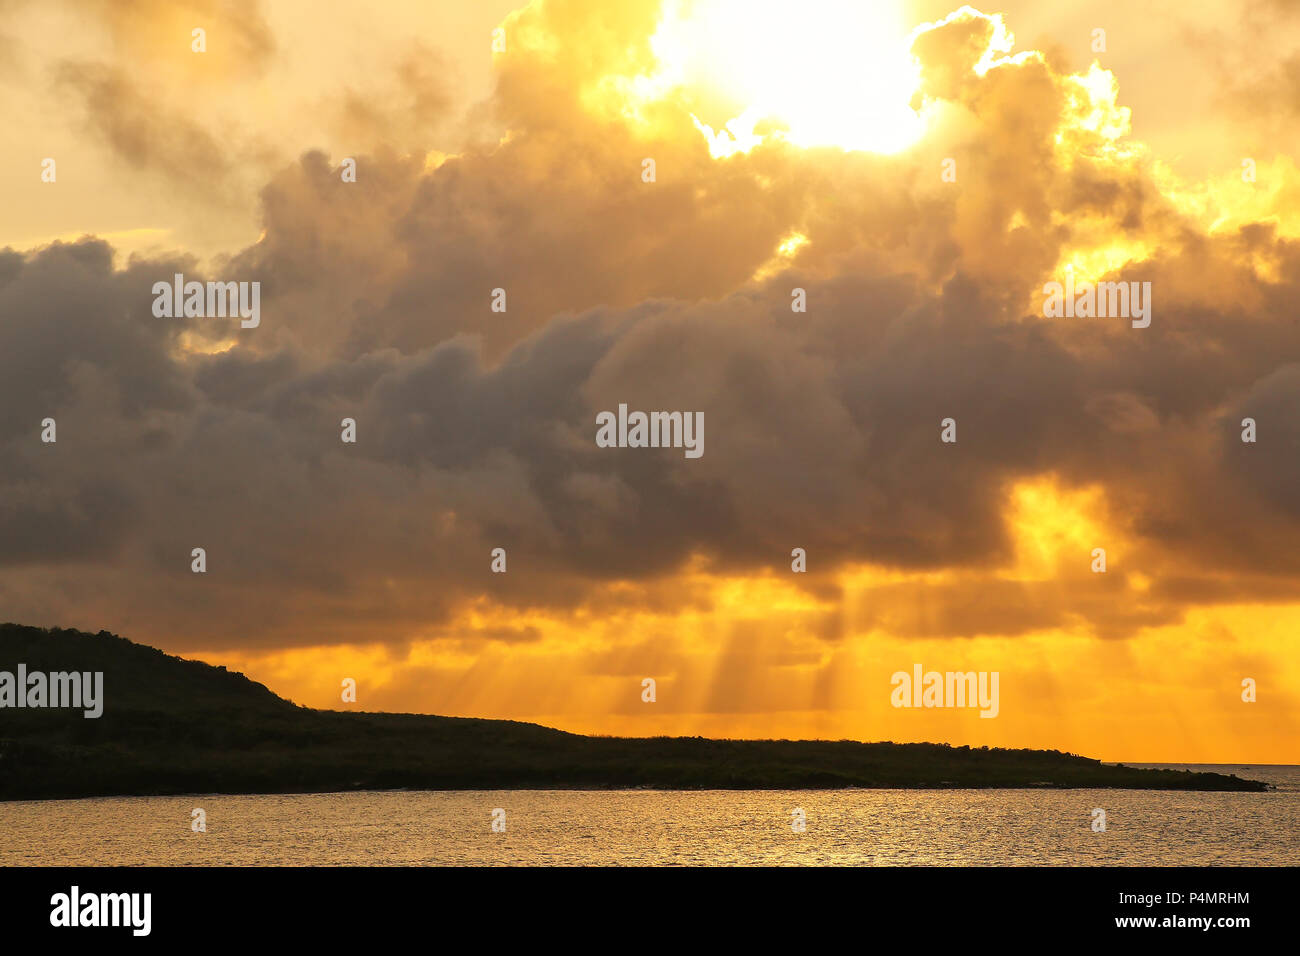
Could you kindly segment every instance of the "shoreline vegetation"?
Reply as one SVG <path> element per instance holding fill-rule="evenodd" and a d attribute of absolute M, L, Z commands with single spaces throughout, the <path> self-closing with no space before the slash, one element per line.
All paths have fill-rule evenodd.
<path fill-rule="evenodd" d="M 1056 751 L 879 742 L 585 736 L 516 721 L 405 714 L 314 710 L 291 703 L 241 674 L 198 661 L 185 660 L 111 634 L 0 624 L 0 671 L 89 672 L 103 672 L 103 715 L 87 720 L 80 709 L 0 708 L 0 800 L 207 794 L 321 793 L 366 790 L 670 790 L 1102 788 L 1263 792 L 1268 784 L 1219 773 L 1135 768 Z"/>

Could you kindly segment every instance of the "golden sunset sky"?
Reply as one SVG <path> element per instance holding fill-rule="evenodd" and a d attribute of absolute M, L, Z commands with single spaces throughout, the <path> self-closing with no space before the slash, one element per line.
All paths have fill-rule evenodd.
<path fill-rule="evenodd" d="M 342 678 L 358 681 L 358 708 L 528 720 L 588 734 L 846 738 L 1048 748 L 1125 761 L 1300 763 L 1300 171 L 1300 5 L 1283 0 L 997 3 L 705 0 L 499 0 L 402 2 L 0 1 L 0 573 L 0 620 L 113 633 L 241 671 L 300 704 L 339 708 Z M 151 286 L 174 275 L 261 283 L 261 325 L 153 317 Z M 705 412 L 705 453 L 595 447 L 595 415 L 618 406 Z M 1078 278 L 1152 282 L 1153 320 L 1043 317 L 1042 288 L 1069 270 Z M 892 708 L 890 675 L 924 668 L 1000 672 L 1000 711 Z M 207 574 L 190 573 L 191 548 L 207 549 Z M 343 417 L 357 419 L 357 444 L 339 442 Z M 957 419 L 958 442 L 940 443 L 940 420 Z M 38 440 L 45 416 L 58 420 L 57 444 Z M 791 549 L 807 549 L 808 573 L 791 573 Z M 507 549 L 508 573 L 488 570 L 494 547 Z M 1242 418 L 1257 420 L 1258 442 L 1240 441 Z M 1107 573 L 1092 573 L 1092 549 L 1106 548 Z M 644 677 L 658 681 L 657 702 L 641 702 Z M 505 314 L 489 308 L 496 287 L 509 293 Z M 793 288 L 806 290 L 807 312 L 791 312 Z"/>

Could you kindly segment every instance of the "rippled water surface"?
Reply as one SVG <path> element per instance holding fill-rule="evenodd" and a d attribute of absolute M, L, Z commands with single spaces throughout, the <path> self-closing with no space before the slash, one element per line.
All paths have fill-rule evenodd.
<path fill-rule="evenodd" d="M 1300 767 L 1176 767 L 1180 769 L 1215 769 L 1269 782 L 1279 789 L 1266 793 L 1202 793 L 1118 790 L 597 791 L 362 792 L 302 795 L 210 795 L 0 803 L 0 865 L 330 865 L 509 864 L 780 865 L 1039 864 L 1300 865 Z M 1091 810 L 1100 807 L 1107 813 L 1107 832 L 1091 831 Z M 191 811 L 206 810 L 208 832 L 191 832 Z M 505 810 L 506 833 L 492 833 L 492 812 Z M 806 832 L 792 832 L 792 809 L 806 814 Z"/>

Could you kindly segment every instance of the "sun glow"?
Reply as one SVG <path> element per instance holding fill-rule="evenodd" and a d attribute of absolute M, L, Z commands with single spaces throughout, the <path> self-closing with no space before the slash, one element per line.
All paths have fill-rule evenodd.
<path fill-rule="evenodd" d="M 801 147 L 826 146 L 892 153 L 912 144 L 922 133 L 923 120 L 909 103 L 918 81 L 918 68 L 909 53 L 909 36 L 899 8 L 850 0 L 803 0 L 795 12 L 789 4 L 744 0 L 667 0 L 659 29 L 650 42 L 660 66 L 644 90 L 686 90 L 684 98 L 715 156 L 748 151 L 768 136 L 779 136 Z"/>

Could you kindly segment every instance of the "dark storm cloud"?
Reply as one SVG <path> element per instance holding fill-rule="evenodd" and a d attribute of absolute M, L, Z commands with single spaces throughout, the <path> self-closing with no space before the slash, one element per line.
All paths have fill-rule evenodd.
<path fill-rule="evenodd" d="M 647 605 L 693 554 L 716 571 L 787 568 L 792 546 L 811 555 L 807 588 L 834 599 L 833 571 L 851 561 L 964 572 L 941 587 L 881 586 L 875 621 L 902 634 L 1016 633 L 1084 618 L 1105 637 L 1176 619 L 1189 601 L 1279 598 L 1300 570 L 1295 409 L 1300 255 L 1263 226 L 1207 237 L 1182 221 L 1134 163 L 1086 154 L 1064 165 L 1052 143 L 1071 117 L 1061 78 L 1034 58 L 974 76 L 985 22 L 954 22 L 921 45 L 927 95 L 957 103 L 979 121 L 966 138 L 958 186 L 943 193 L 932 168 L 914 160 L 767 145 L 746 156 L 712 160 L 695 134 L 649 139 L 575 106 L 578 81 L 538 58 L 506 63 L 498 111 L 516 123 L 509 141 L 426 168 L 385 151 L 361 157 L 357 184 L 342 184 L 335 164 L 310 152 L 263 191 L 266 236 L 206 277 L 184 261 L 137 260 L 115 273 L 102 241 L 0 256 L 0 598 L 30 619 L 23 574 L 72 560 L 102 576 L 102 595 L 77 610 L 131 606 L 144 633 L 183 633 L 203 645 L 403 638 L 488 594 L 507 605 L 569 608 L 604 600 L 596 585 L 619 578 L 644 586 Z M 1019 481 L 1056 475 L 1068 487 L 1102 486 L 1114 521 L 1137 545 L 1109 577 L 1089 574 L 1086 551 L 1051 584 L 979 578 L 1013 561 L 1006 494 Z M 1157 291 L 1150 329 L 1123 320 L 1046 320 L 1026 306 L 1075 236 L 1071 216 L 1098 218 L 1161 249 L 1114 278 L 1151 281 Z M 262 325 L 154 318 L 152 282 L 186 276 L 263 282 Z M 623 402 L 633 409 L 704 411 L 706 451 L 687 460 L 679 449 L 598 449 L 594 416 Z M 598 14 L 597 33 L 640 35 L 645 5 Z M 808 237 L 808 253 L 751 281 L 790 230 Z M 1131 570 L 1165 582 L 1140 601 L 1118 601 Z M 209 343 L 230 335 L 235 347 L 211 356 L 179 348 L 183 331 Z M 1234 443 L 1232 421 L 1260 419 L 1260 444 Z M 1249 265 L 1266 253 L 1278 262 L 1277 282 L 1261 279 Z M 59 418 L 56 447 L 39 443 L 39 420 Z M 583 4 L 550 4 L 529 16 L 571 17 Z M 512 573 L 493 576 L 489 551 L 504 547 Z M 640 158 L 659 160 L 659 182 L 640 182 Z M 191 547 L 206 547 L 205 576 L 188 572 Z M 339 420 L 358 421 L 358 444 L 339 442 Z M 957 419 L 958 444 L 939 442 L 940 420 Z M 791 288 L 805 289 L 808 313 L 790 312 Z M 507 289 L 508 311 L 490 312 L 491 289 Z"/>

